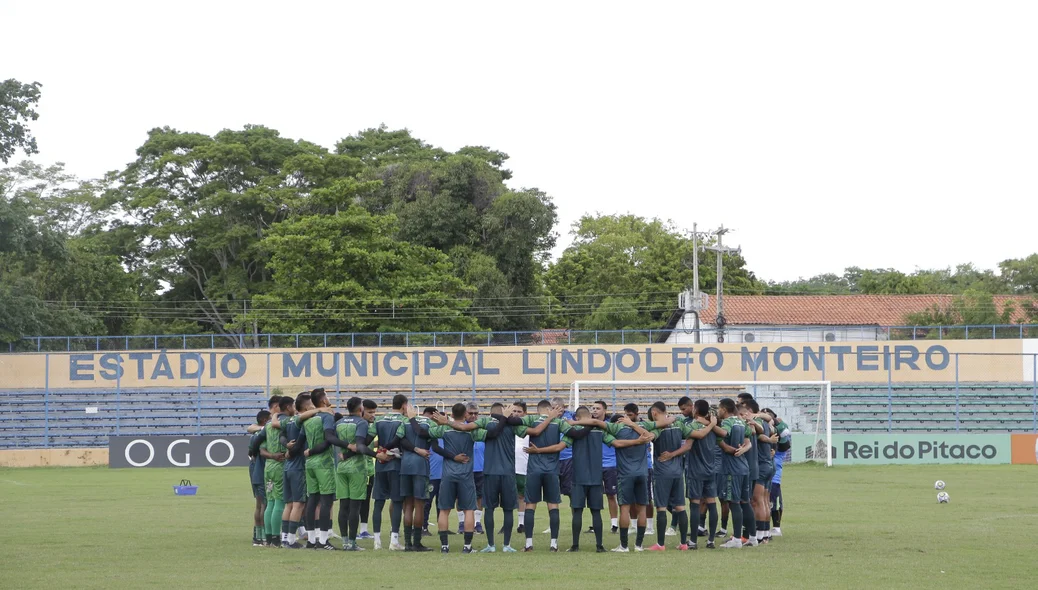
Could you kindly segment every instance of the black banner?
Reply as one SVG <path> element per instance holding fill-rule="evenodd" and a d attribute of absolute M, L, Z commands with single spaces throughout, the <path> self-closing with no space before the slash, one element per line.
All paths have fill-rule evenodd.
<path fill-rule="evenodd" d="M 198 467 L 244 467 L 249 465 L 248 451 L 249 437 L 243 435 L 230 437 L 206 436 L 109 436 L 109 468 L 131 468 L 148 467 L 169 468 Z"/>

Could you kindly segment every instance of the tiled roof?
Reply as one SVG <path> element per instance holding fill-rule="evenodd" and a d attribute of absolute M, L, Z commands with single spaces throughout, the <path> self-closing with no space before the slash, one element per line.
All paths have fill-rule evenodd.
<path fill-rule="evenodd" d="M 841 295 L 819 296 L 745 296 L 733 295 L 724 297 L 724 311 L 729 326 L 736 325 L 873 325 L 896 326 L 905 324 L 907 314 L 924 311 L 936 305 L 943 310 L 951 306 L 956 296 L 952 295 Z M 716 315 L 716 297 L 710 297 L 709 304 L 701 315 L 703 323 L 712 323 Z M 1021 301 L 1034 298 L 1001 295 L 993 297 L 998 311 L 1002 311 L 1007 301 Z M 1015 323 L 1023 319 L 1018 302 L 1011 322 Z"/>

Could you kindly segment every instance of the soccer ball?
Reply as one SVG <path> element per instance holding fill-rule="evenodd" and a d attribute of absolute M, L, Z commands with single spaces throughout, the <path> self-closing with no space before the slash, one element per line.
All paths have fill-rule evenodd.
<path fill-rule="evenodd" d="M 943 490 L 945 487 L 945 482 L 941 480 L 937 480 L 934 485 L 935 490 Z"/>
<path fill-rule="evenodd" d="M 937 497 L 938 503 L 948 503 L 950 499 L 949 494 L 946 492 L 941 492 L 937 494 Z"/>

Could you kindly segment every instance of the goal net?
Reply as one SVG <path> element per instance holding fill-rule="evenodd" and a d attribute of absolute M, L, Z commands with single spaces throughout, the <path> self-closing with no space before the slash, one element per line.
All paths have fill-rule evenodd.
<path fill-rule="evenodd" d="M 721 399 L 728 398 L 738 401 L 738 394 L 745 393 L 752 395 L 762 409 L 770 409 L 789 427 L 788 431 L 800 439 L 791 441 L 793 445 L 806 448 L 804 454 L 794 453 L 794 457 L 805 456 L 808 461 L 824 462 L 827 466 L 832 466 L 831 399 L 831 385 L 829 381 L 574 381 L 569 391 L 569 407 L 572 412 L 581 405 L 589 406 L 599 401 L 606 403 L 609 414 L 621 413 L 627 403 L 636 403 L 643 418 L 653 402 L 662 401 L 667 405 L 668 413 L 678 413 L 678 399 L 688 396 L 693 402 L 702 398 L 715 408 Z"/>

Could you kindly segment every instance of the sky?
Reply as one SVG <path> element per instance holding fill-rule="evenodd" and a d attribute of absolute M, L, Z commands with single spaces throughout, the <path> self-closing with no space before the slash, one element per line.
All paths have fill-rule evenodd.
<path fill-rule="evenodd" d="M 0 77 L 43 83 L 36 133 L 41 164 L 60 161 L 81 178 L 92 178 L 127 165 L 151 128 L 163 126 L 209 134 L 257 123 L 332 148 L 341 137 L 384 123 L 447 149 L 483 144 L 510 154 L 511 187 L 537 187 L 553 196 L 559 212 L 559 255 L 575 220 L 587 213 L 628 213 L 670 219 L 681 228 L 730 226 L 725 245 L 740 246 L 749 268 L 766 280 L 789 280 L 855 266 L 909 271 L 971 262 L 985 269 L 1038 251 L 1038 75 L 1038 1 L 706 2 L 283 2 L 18 2 L 2 0 L 3 45 Z"/>

